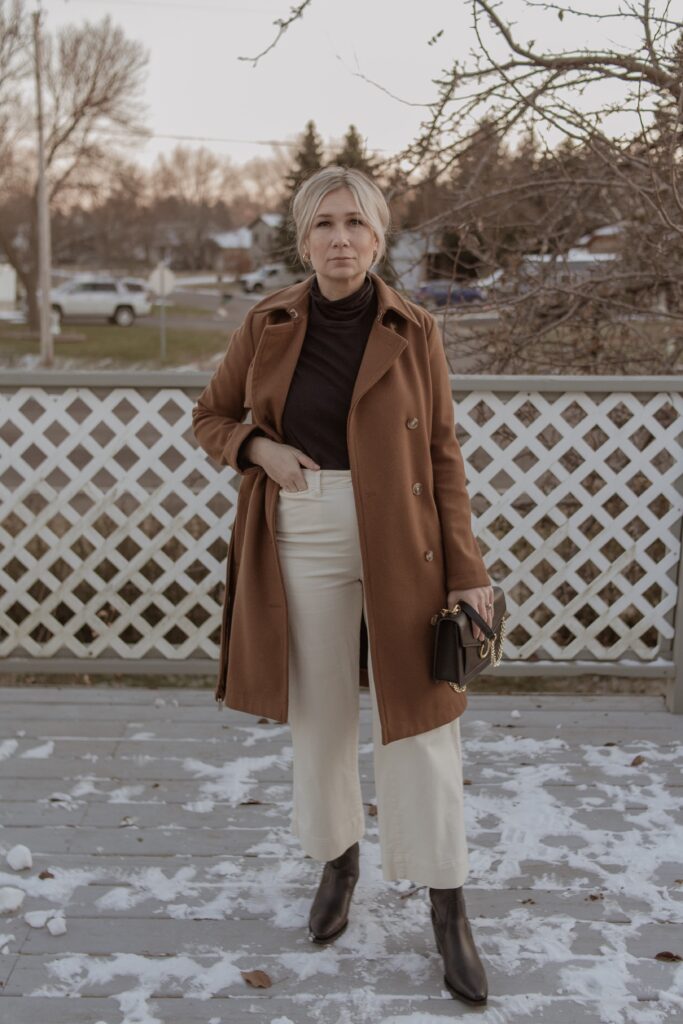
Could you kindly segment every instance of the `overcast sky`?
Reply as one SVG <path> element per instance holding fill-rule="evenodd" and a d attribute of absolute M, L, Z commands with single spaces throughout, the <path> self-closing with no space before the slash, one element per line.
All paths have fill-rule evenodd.
<path fill-rule="evenodd" d="M 356 124 L 370 149 L 386 156 L 397 152 L 413 138 L 427 112 L 423 106 L 437 95 L 433 79 L 456 58 L 464 61 L 474 43 L 469 5 L 463 0 L 420 0 L 411 4 L 392 0 L 317 0 L 256 66 L 237 58 L 254 56 L 271 43 L 275 35 L 274 18 L 286 16 L 295 0 L 76 0 L 42 0 L 47 32 L 67 23 L 99 20 L 107 13 L 150 52 L 146 94 L 149 128 L 158 136 L 184 136 L 195 138 L 239 163 L 255 155 L 269 156 L 271 148 L 258 142 L 293 140 L 311 117 L 326 142 L 339 139 L 351 121 Z M 499 9 L 516 22 L 520 40 L 542 39 L 544 50 L 627 43 L 627 22 L 610 20 L 597 23 L 586 19 L 559 22 L 556 15 L 530 14 L 520 0 L 505 0 Z M 149 165 L 159 151 L 168 152 L 179 140 L 158 137 L 136 151 L 135 157 Z M 584 10 L 616 12 L 617 0 L 583 0 Z M 428 41 L 442 28 L 445 32 L 433 46 Z M 416 105 L 408 106 L 387 93 Z"/>

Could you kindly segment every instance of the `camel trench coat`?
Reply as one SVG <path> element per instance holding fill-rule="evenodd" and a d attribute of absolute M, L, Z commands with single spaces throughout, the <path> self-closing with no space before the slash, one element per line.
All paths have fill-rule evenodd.
<path fill-rule="evenodd" d="M 355 381 L 347 422 L 347 444 L 359 530 L 367 612 L 367 630 L 384 745 L 444 725 L 464 713 L 467 696 L 431 679 L 434 615 L 444 606 L 448 590 L 491 584 L 471 526 L 471 510 L 462 455 L 457 441 L 448 367 L 438 326 L 430 313 L 406 299 L 372 272 L 379 305 Z M 288 624 L 286 594 L 277 550 L 276 525 L 279 485 L 259 466 L 238 461 L 239 448 L 258 426 L 272 440 L 283 443 L 281 416 L 307 327 L 310 278 L 279 290 L 254 305 L 231 338 L 223 358 L 192 410 L 192 430 L 199 445 L 217 463 L 231 466 L 241 477 L 227 560 L 216 699 L 220 704 L 285 723 L 288 718 Z M 250 408 L 251 422 L 243 422 Z"/>

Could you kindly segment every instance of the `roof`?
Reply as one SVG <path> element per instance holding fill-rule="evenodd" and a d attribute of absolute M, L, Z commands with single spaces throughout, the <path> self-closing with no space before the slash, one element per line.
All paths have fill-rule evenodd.
<path fill-rule="evenodd" d="M 250 227 L 259 222 L 262 222 L 272 229 L 279 227 L 282 222 L 282 214 L 275 212 L 267 212 L 261 214 L 250 223 Z"/>
<path fill-rule="evenodd" d="M 580 245 L 587 245 L 593 238 L 616 236 L 623 232 L 625 223 L 624 220 L 610 224 L 601 226 L 591 230 L 586 233 L 579 238 L 577 244 Z"/>
<path fill-rule="evenodd" d="M 233 231 L 219 232 L 213 233 L 209 236 L 216 244 L 220 249 L 250 249 L 252 245 L 252 231 L 247 227 L 242 227 Z"/>

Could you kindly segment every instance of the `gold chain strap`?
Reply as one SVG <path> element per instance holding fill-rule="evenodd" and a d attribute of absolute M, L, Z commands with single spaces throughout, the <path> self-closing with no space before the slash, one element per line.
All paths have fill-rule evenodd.
<path fill-rule="evenodd" d="M 503 645 L 506 629 L 506 622 L 507 616 L 504 615 L 501 620 L 499 630 L 492 640 L 486 636 L 479 649 L 480 658 L 485 659 L 491 651 L 491 663 L 492 667 L 496 667 L 500 664 L 502 657 Z M 467 684 L 461 685 L 451 681 L 446 680 L 451 688 L 457 692 L 465 692 L 467 689 Z M 443 608 L 442 613 L 450 612 L 456 615 L 460 610 L 460 606 L 457 602 L 452 609 Z M 496 640 L 498 649 L 496 651 Z"/>

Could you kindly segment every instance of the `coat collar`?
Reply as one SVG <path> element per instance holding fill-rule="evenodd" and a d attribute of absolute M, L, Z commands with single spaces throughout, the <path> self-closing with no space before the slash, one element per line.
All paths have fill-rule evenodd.
<path fill-rule="evenodd" d="M 279 290 L 271 296 L 264 299 L 254 308 L 254 312 L 265 312 L 277 309 L 287 311 L 294 320 L 298 316 L 306 317 L 308 309 L 308 298 L 314 275 L 310 275 L 303 281 Z M 399 315 L 419 326 L 419 321 L 408 304 L 395 289 L 390 286 L 378 275 L 369 270 L 369 275 L 373 281 L 377 292 L 378 302 L 378 310 L 377 317 L 381 320 L 385 312 L 389 309 L 396 311 Z"/>

